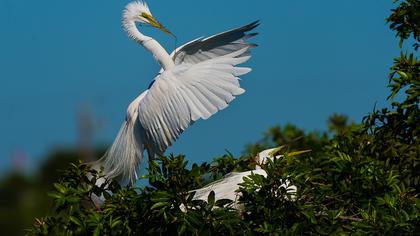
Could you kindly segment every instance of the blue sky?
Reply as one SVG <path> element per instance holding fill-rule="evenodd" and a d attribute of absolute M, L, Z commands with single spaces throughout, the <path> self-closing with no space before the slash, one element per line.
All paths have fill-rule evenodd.
<path fill-rule="evenodd" d="M 393 58 L 398 55 L 397 42 L 384 20 L 389 14 L 392 7 L 391 1 L 314 1 L 310 0 L 294 1 L 264 1 L 215 0 L 202 2 L 194 1 L 149 1 L 149 5 L 154 16 L 178 36 L 179 44 L 198 37 L 220 32 L 260 19 L 261 25 L 256 31 L 261 34 L 253 40 L 260 46 L 254 50 L 252 60 L 246 64 L 253 68 L 253 72 L 243 77 L 242 85 L 248 91 L 236 100 L 226 109 L 205 121 L 200 121 L 188 129 L 168 152 L 183 153 L 192 161 L 207 161 L 229 150 L 236 154 L 240 154 L 245 144 L 258 140 L 266 129 L 276 124 L 290 122 L 309 130 L 323 130 L 328 116 L 334 112 L 348 114 L 354 121 L 360 121 L 363 115 L 372 110 L 375 103 L 380 107 L 386 105 L 385 98 L 387 94 L 386 77 Z M 146 88 L 159 69 L 158 65 L 144 49 L 127 38 L 121 27 L 121 12 L 128 1 L 74 0 L 70 1 L 54 0 L 33 1 L 27 0 L 0 0 L 0 9 L 0 124 L 0 171 L 11 167 L 11 156 L 24 151 L 28 157 L 28 167 L 34 167 L 50 151 L 58 147 L 75 147 L 78 142 L 77 112 L 84 107 L 88 107 L 98 125 L 93 140 L 96 145 L 109 143 L 113 140 L 123 120 L 127 105 Z M 172 52 L 174 42 L 170 37 L 150 28 L 145 28 L 144 32 L 154 37 Z"/>

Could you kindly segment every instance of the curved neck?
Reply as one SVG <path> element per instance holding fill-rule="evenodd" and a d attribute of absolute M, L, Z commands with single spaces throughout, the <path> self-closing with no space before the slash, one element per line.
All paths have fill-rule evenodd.
<path fill-rule="evenodd" d="M 163 70 L 167 70 L 170 69 L 175 66 L 175 65 L 172 59 L 165 49 L 155 40 L 152 38 L 141 33 L 137 28 L 134 22 L 126 22 L 128 23 L 124 23 L 124 27 L 128 34 L 130 38 L 134 39 L 137 42 L 141 44 L 144 48 L 150 52 L 151 52 L 154 57 L 159 63 L 163 69 Z"/>

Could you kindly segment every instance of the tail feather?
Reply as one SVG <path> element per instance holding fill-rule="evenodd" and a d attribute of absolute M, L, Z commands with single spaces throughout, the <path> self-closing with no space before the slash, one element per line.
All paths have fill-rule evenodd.
<path fill-rule="evenodd" d="M 139 135 L 136 135 L 139 123 L 138 119 L 131 119 L 125 121 L 122 125 L 118 134 L 113 143 L 102 158 L 99 161 L 104 168 L 105 175 L 109 178 L 116 178 L 122 183 L 130 182 L 130 184 L 134 184 L 137 178 L 137 171 L 143 158 L 144 146 L 141 141 Z"/>

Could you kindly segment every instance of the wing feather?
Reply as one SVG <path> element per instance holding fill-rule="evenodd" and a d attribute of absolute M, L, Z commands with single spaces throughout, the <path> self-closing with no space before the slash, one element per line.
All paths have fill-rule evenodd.
<path fill-rule="evenodd" d="M 197 63 L 206 60 L 225 55 L 237 51 L 241 49 L 246 48 L 250 49 L 256 46 L 256 44 L 245 42 L 249 39 L 257 35 L 257 33 L 247 33 L 255 28 L 259 25 L 259 21 L 255 21 L 247 25 L 217 34 L 203 39 L 200 38 L 192 41 L 180 47 L 174 51 L 171 55 L 173 58 L 176 65 L 183 63 Z M 246 51 L 242 54 L 247 54 L 250 52 Z"/>
<path fill-rule="evenodd" d="M 248 33 L 259 25 L 259 21 L 254 21 L 252 23 L 205 38 L 200 37 L 185 44 L 179 47 L 170 54 L 174 61 L 175 65 L 179 65 L 183 63 L 194 64 L 211 59 L 227 55 L 233 52 L 246 48 L 247 50 L 241 52 L 240 56 L 249 56 L 249 49 L 256 47 L 258 45 L 246 41 L 259 34 L 257 33 Z M 163 69 L 159 72 L 162 73 Z"/>
<path fill-rule="evenodd" d="M 179 136 L 183 131 L 195 121 L 199 119 L 207 119 L 220 110 L 226 108 L 231 101 L 238 95 L 242 94 L 245 91 L 240 87 L 238 75 L 246 74 L 251 69 L 235 66 L 248 60 L 250 56 L 240 56 L 249 49 L 243 48 L 234 52 L 194 64 L 186 64 L 178 65 L 171 69 L 164 72 L 156 77 L 155 81 L 150 88 L 147 94 L 141 101 L 138 108 L 139 112 L 138 118 L 145 133 L 146 140 L 144 140 L 149 153 L 163 153 Z"/>

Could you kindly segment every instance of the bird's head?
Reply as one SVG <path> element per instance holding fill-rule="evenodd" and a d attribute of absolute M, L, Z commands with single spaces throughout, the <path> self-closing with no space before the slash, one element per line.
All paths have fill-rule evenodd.
<path fill-rule="evenodd" d="M 147 4 L 143 1 L 136 1 L 128 4 L 125 9 L 123 14 L 123 18 L 124 24 L 136 23 L 136 22 L 140 23 L 144 25 L 150 25 L 161 30 L 166 33 L 173 35 L 170 31 L 163 26 L 159 21 L 155 19 L 151 13 Z"/>

